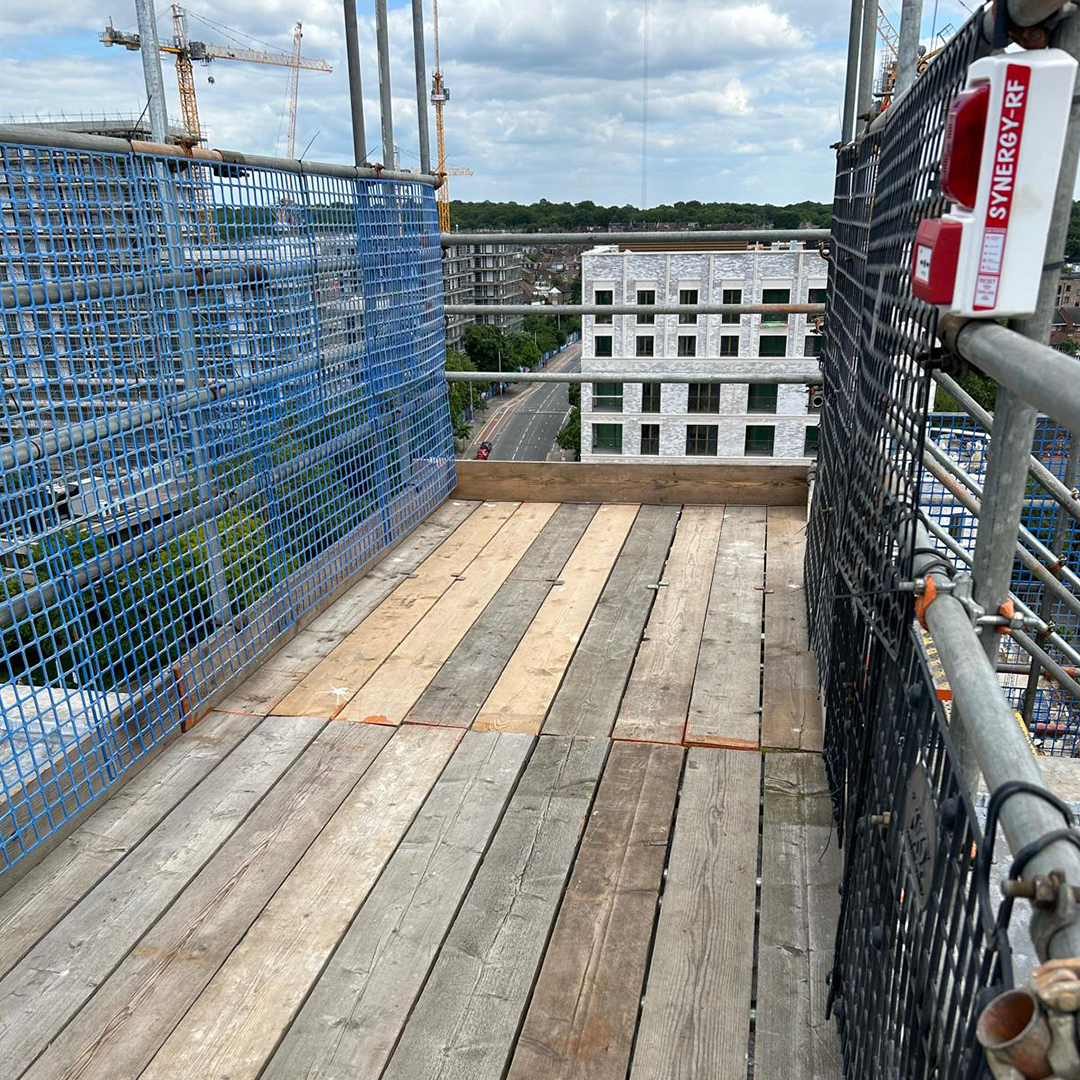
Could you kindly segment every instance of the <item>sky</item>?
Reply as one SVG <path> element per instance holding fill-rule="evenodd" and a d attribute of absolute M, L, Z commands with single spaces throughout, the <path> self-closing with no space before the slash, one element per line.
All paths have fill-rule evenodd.
<path fill-rule="evenodd" d="M 650 206 L 682 200 L 768 202 L 831 201 L 835 158 L 830 146 L 839 137 L 849 11 L 843 0 L 440 0 L 441 64 L 452 97 L 446 108 L 447 164 L 472 169 L 475 175 L 451 179 L 452 197 L 463 199 L 581 201 Z M 109 17 L 123 30 L 136 30 L 133 0 L 2 0 L 0 18 L 0 117 L 142 113 L 146 100 L 139 53 L 103 47 L 97 38 Z M 301 73 L 296 151 L 315 161 L 352 161 L 342 10 L 337 0 L 197 0 L 189 10 L 189 38 L 291 52 L 294 21 L 303 22 L 303 53 L 330 61 L 332 73 Z M 210 146 L 281 155 L 286 148 L 288 69 L 218 61 L 195 69 L 199 108 Z M 395 139 L 402 168 L 419 168 L 410 6 L 402 0 L 390 0 L 389 26 Z M 381 160 L 373 0 L 357 0 L 368 148 L 372 160 Z M 925 0 L 923 40 L 945 25 L 961 26 L 968 16 L 964 0 Z M 172 58 L 163 56 L 170 118 L 180 116 Z M 171 8 L 158 0 L 159 37 L 172 38 Z M 433 64 L 431 0 L 424 0 L 429 80 Z M 898 26 L 899 0 L 882 6 Z"/>

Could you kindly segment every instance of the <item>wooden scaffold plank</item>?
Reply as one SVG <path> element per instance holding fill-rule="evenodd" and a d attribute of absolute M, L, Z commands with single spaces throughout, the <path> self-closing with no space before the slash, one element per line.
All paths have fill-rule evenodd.
<path fill-rule="evenodd" d="M 704 1077 L 732 1078 L 746 1076 L 754 955 L 755 898 L 761 763 L 760 754 L 711 748 L 691 748 L 688 755 L 666 882 L 630 1076 L 631 1080 L 700 1080 Z"/>
<path fill-rule="evenodd" d="M 664 572 L 664 576 L 641 643 L 614 728 L 614 738 L 682 744 L 686 725 L 699 649 L 724 516 L 724 507 L 685 507 L 682 512 Z"/>
<path fill-rule="evenodd" d="M 599 790 L 520 1036 L 507 1080 L 625 1080 L 639 1007 L 684 753 L 681 748 L 659 744 L 617 743 L 611 749 Z"/>
<path fill-rule="evenodd" d="M 473 727 L 479 730 L 498 730 L 535 734 L 539 732 L 568 665 L 638 511 L 638 506 L 605 504 L 597 512 L 562 572 L 563 585 L 554 585 L 478 714 Z"/>
<path fill-rule="evenodd" d="M 328 724 L 254 811 L 24 1076 L 23 1080 L 106 1080 L 139 1076 L 282 883 L 389 739 L 392 731 L 368 726 Z"/>
<path fill-rule="evenodd" d="M 761 652 L 766 530 L 765 507 L 730 507 L 726 509 L 696 670 L 685 737 L 687 745 L 707 745 L 743 749 L 758 748 L 761 701 Z"/>
<path fill-rule="evenodd" d="M 420 992 L 522 770 L 533 742 L 531 736 L 468 732 L 452 758 L 264 1073 L 260 1080 L 352 1080 L 380 1075 Z"/>
<path fill-rule="evenodd" d="M 122 862 L 66 915 L 0 982 L 0 1077 L 7 1080 L 20 1076 L 205 865 L 325 725 L 325 721 L 296 718 L 266 719 L 148 835 Z"/>
<path fill-rule="evenodd" d="M 822 712 L 817 691 L 817 672 L 814 656 L 809 650 L 803 572 L 806 520 L 804 507 L 770 507 L 768 511 L 765 613 L 765 639 L 762 712 L 762 746 L 820 752 L 823 739 Z"/>
<path fill-rule="evenodd" d="M 528 503 L 521 506 L 470 565 L 467 572 L 448 589 L 338 714 L 339 719 L 394 725 L 401 722 L 447 659 L 526 553 L 558 508 L 555 503 Z"/>
<path fill-rule="evenodd" d="M 409 722 L 470 726 L 479 710 L 560 574 L 597 509 L 593 504 L 563 504 L 451 655 L 407 716 Z"/>
<path fill-rule="evenodd" d="M 679 516 L 678 507 L 642 506 L 607 582 L 543 726 L 544 734 L 569 735 L 579 734 L 607 736 L 611 733 L 663 570 Z"/>
<path fill-rule="evenodd" d="M 517 509 L 517 503 L 484 504 L 472 514 L 396 588 L 317 666 L 274 709 L 275 714 L 334 716 L 367 680 L 392 651 L 450 587 Z"/>
<path fill-rule="evenodd" d="M 489 849 L 381 1080 L 501 1080 L 505 1072 L 609 746 L 607 739 L 541 737 Z"/>
<path fill-rule="evenodd" d="M 462 733 L 455 729 L 403 728 L 396 732 L 172 1034 L 144 1072 L 140 1080 L 205 1080 L 229 1076 L 230 1080 L 254 1080 L 266 1064 L 457 745 Z"/>

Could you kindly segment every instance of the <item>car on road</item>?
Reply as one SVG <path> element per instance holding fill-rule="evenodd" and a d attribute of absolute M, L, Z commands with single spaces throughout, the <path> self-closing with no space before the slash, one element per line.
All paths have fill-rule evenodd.
<path fill-rule="evenodd" d="M 485 441 L 480 444 L 476 455 L 477 459 L 483 460 L 487 460 L 492 450 L 492 443 Z"/>

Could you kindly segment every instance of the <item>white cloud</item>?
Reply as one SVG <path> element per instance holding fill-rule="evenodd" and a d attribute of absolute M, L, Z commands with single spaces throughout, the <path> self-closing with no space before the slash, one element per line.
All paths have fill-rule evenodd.
<path fill-rule="evenodd" d="M 442 61 L 452 97 L 446 111 L 449 163 L 471 166 L 476 176 L 452 180 L 454 195 L 464 198 L 582 200 L 620 204 L 641 199 L 642 0 L 548 0 L 540 5 L 499 0 L 443 0 Z M 847 5 L 833 0 L 649 0 L 649 203 L 713 199 L 781 202 L 830 198 L 843 76 Z M 144 101 L 140 56 L 116 48 L 106 51 L 96 40 L 108 10 L 92 0 L 5 0 L 0 18 L 4 54 L 0 69 L 0 96 L 15 113 L 140 112 Z M 340 0 L 197 1 L 188 28 L 193 39 L 223 40 L 225 32 L 198 21 L 195 12 L 289 52 L 295 18 L 304 22 L 304 52 L 325 57 L 335 66 L 332 74 L 305 73 L 301 78 L 298 151 L 314 137 L 309 159 L 350 160 L 351 140 Z M 265 153 L 284 152 L 286 69 L 216 61 L 211 69 L 195 68 L 200 108 L 212 145 Z M 395 0 L 390 14 L 395 132 L 403 166 L 416 168 L 416 108 L 409 8 Z M 368 148 L 379 144 L 376 62 L 371 0 L 359 0 Z M 136 28 L 130 0 L 112 11 L 118 26 Z M 170 115 L 179 114 L 172 64 L 165 59 Z M 168 7 L 159 0 L 161 36 L 172 35 Z M 430 5 L 427 1 L 429 77 L 432 65 Z"/>

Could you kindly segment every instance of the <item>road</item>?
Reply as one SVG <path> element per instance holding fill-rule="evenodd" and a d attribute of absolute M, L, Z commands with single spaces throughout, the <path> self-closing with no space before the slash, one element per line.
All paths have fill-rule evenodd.
<path fill-rule="evenodd" d="M 474 458 L 480 441 L 492 442 L 491 460 L 545 461 L 553 448 L 556 435 L 564 423 L 569 409 L 568 384 L 517 384 L 474 436 L 462 456 Z M 580 343 L 575 343 L 549 365 L 549 370 L 573 372 L 580 370 Z"/>

